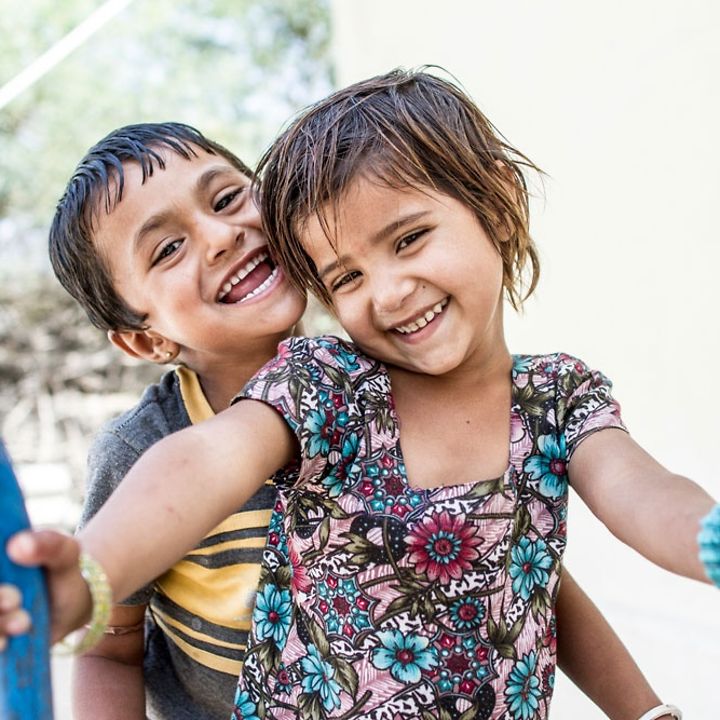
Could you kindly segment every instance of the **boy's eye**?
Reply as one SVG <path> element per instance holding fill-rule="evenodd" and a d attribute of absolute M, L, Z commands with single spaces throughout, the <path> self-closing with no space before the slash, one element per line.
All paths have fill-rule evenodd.
<path fill-rule="evenodd" d="M 415 242 L 420 239 L 421 236 L 425 234 L 426 230 L 420 230 L 412 233 L 404 237 L 398 242 L 396 248 L 396 252 L 404 249 Z"/>
<path fill-rule="evenodd" d="M 342 287 L 347 285 L 351 283 L 360 277 L 361 273 L 358 271 L 351 271 L 341 276 L 331 283 L 331 291 L 335 292 Z"/>
<path fill-rule="evenodd" d="M 183 239 L 175 239 L 162 246 L 152 262 L 153 267 L 163 260 L 177 252 L 183 243 Z"/>
<path fill-rule="evenodd" d="M 247 188 L 238 188 L 224 195 L 214 204 L 213 208 L 214 212 L 219 212 L 231 205 Z"/>

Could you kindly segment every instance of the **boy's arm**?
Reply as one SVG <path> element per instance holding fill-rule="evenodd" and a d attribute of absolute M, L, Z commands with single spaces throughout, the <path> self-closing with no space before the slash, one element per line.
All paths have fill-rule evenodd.
<path fill-rule="evenodd" d="M 100 643 L 87 653 L 78 657 L 73 664 L 72 686 L 73 718 L 79 720 L 142 720 L 146 719 L 144 680 L 143 676 L 144 636 L 143 622 L 146 605 L 128 606 L 115 606 L 110 619 L 110 626 L 127 628 L 129 632 L 117 635 L 105 635 Z"/>
<path fill-rule="evenodd" d="M 583 441 L 572 456 L 568 468 L 570 482 L 596 516 L 621 540 L 661 567 L 685 576 L 705 582 L 709 580 L 700 561 L 697 540 L 701 519 L 709 513 L 714 504 L 712 497 L 693 481 L 668 471 L 646 452 L 627 433 L 614 429 L 607 429 L 595 433 Z"/>
<path fill-rule="evenodd" d="M 557 604 L 558 665 L 576 686 L 586 695 L 612 720 L 636 720 L 645 712 L 661 703 L 626 648 L 601 613 L 567 571 L 563 569 Z"/>

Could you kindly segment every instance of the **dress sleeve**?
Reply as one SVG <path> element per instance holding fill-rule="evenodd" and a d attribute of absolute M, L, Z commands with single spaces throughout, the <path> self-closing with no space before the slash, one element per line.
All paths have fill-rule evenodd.
<path fill-rule="evenodd" d="M 105 503 L 140 456 L 138 452 L 118 434 L 110 430 L 100 431 L 93 441 L 88 456 L 85 498 L 78 529 L 85 526 Z M 124 600 L 121 605 L 147 605 L 153 592 L 151 583 Z"/>
<path fill-rule="evenodd" d="M 601 372 L 592 370 L 582 361 L 567 355 L 560 355 L 558 363 L 557 387 L 558 399 L 557 404 L 558 424 L 564 435 L 568 461 L 581 442 L 595 432 L 610 428 L 615 428 L 627 431 L 621 416 L 620 404 L 612 397 L 612 383 Z"/>
<path fill-rule="evenodd" d="M 298 439 L 301 465 L 300 482 L 305 474 L 321 474 L 332 451 L 341 451 L 349 414 L 354 412 L 353 389 L 353 377 L 364 369 L 361 361 L 351 346 L 335 338 L 290 338 L 279 345 L 277 356 L 263 367 L 247 384 L 233 402 L 243 399 L 252 399 L 264 402 L 278 412 Z M 288 484 L 291 474 L 281 472 L 274 479 L 277 484 Z"/>

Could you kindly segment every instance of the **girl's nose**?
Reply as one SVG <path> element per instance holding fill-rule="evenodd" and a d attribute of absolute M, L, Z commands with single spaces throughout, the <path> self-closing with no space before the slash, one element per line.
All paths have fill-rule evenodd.
<path fill-rule="evenodd" d="M 375 278 L 372 284 L 372 300 L 375 311 L 379 317 L 391 317 L 402 311 L 408 298 L 414 292 L 415 284 L 411 278 L 391 273 L 382 273 Z"/>

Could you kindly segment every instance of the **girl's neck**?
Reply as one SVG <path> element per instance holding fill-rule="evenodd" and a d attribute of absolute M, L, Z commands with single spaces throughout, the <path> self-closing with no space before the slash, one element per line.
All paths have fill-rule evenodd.
<path fill-rule="evenodd" d="M 442 375 L 431 375 L 409 371 L 398 367 L 389 367 L 394 397 L 409 395 L 413 397 L 423 396 L 427 399 L 437 397 L 447 403 L 456 398 L 467 398 L 482 395 L 487 388 L 498 383 L 505 385 L 509 383 L 512 358 L 503 339 L 499 339 L 490 351 L 478 354 L 460 368 Z"/>

